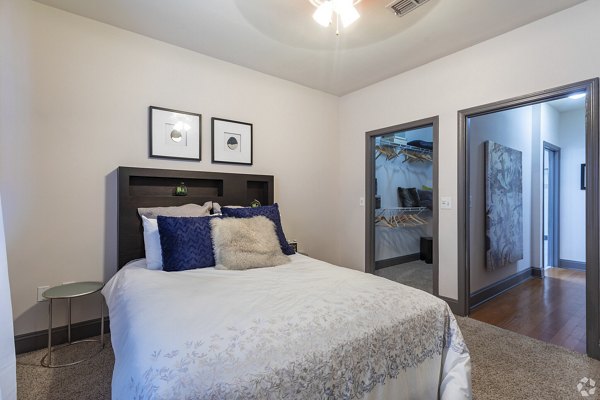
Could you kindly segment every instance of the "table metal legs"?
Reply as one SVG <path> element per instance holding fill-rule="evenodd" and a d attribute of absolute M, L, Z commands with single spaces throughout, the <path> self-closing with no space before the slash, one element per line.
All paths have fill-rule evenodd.
<path fill-rule="evenodd" d="M 105 347 L 104 334 L 104 300 L 103 296 L 100 296 L 101 315 L 100 326 L 100 339 L 87 339 L 75 341 L 73 343 L 71 336 L 71 325 L 72 321 L 71 314 L 71 299 L 67 297 L 68 308 L 67 343 L 63 346 L 55 348 L 55 351 L 76 344 L 87 342 L 100 342 L 100 349 L 87 358 L 69 363 L 52 365 L 52 329 L 53 299 L 49 298 L 48 319 L 48 345 L 47 354 L 41 359 L 41 365 L 45 367 L 54 368 L 64 367 L 78 364 L 88 360 L 102 351 Z"/>
<path fill-rule="evenodd" d="M 101 294 L 100 298 L 101 318 L 101 331 L 100 336 L 102 349 L 105 345 L 104 340 L 104 298 Z"/>
<path fill-rule="evenodd" d="M 52 339 L 52 319 L 53 301 L 51 298 L 49 301 L 49 314 L 48 318 L 49 322 L 48 333 L 48 350 L 47 355 L 48 361 L 48 365 L 51 365 L 51 361 L 52 353 L 51 355 Z"/>
<path fill-rule="evenodd" d="M 69 298 L 67 299 L 68 307 L 68 344 L 71 344 L 71 298 Z"/>

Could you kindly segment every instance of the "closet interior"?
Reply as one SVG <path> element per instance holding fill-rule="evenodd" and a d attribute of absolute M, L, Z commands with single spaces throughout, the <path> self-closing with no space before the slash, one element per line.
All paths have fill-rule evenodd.
<path fill-rule="evenodd" d="M 434 194 L 433 181 L 433 126 L 419 128 L 375 137 L 375 264 L 376 274 L 431 293 L 433 292 L 433 272 L 432 268 L 433 250 L 433 198 Z"/>

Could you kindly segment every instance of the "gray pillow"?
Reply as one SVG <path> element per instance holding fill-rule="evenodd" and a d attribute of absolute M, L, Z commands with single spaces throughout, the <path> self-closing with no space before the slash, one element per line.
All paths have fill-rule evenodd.
<path fill-rule="evenodd" d="M 251 218 L 214 218 L 211 222 L 214 253 L 217 269 L 242 270 L 254 268 L 271 267 L 288 263 L 290 259 L 282 253 L 273 222 L 264 216 L 258 216 Z"/>
<path fill-rule="evenodd" d="M 144 208 L 138 208 L 138 215 L 156 219 L 158 216 L 183 217 L 198 217 L 209 216 L 212 208 L 212 202 L 210 201 L 201 206 L 197 204 L 188 204 L 180 206 Z"/>

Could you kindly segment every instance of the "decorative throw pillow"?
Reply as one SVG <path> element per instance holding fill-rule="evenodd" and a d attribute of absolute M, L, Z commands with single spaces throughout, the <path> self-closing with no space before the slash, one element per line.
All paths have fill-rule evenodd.
<path fill-rule="evenodd" d="M 215 261 L 212 244 L 211 229 L 210 221 L 219 217 L 172 217 L 158 216 L 157 220 L 160 237 L 160 242 L 162 251 L 163 267 L 163 271 L 180 271 L 192 269 L 210 267 L 215 265 Z"/>
<path fill-rule="evenodd" d="M 215 218 L 211 220 L 213 242 L 217 268 L 223 269 L 240 270 L 276 266 L 290 262 L 289 258 L 282 253 L 275 229 L 275 224 L 265 216 L 257 216 L 250 218 Z"/>
<path fill-rule="evenodd" d="M 399 205 L 401 207 L 419 207 L 419 199 L 418 194 L 416 188 L 406 188 L 398 187 Z"/>
<path fill-rule="evenodd" d="M 210 200 L 201 206 L 197 204 L 188 204 L 180 206 L 162 207 L 142 208 L 138 208 L 138 213 L 140 216 L 144 216 L 148 218 L 157 218 L 157 216 L 187 217 L 201 217 L 210 215 L 210 212 L 212 208 L 212 202 Z"/>
<path fill-rule="evenodd" d="M 276 203 L 269 206 L 264 206 L 252 208 L 248 207 L 235 208 L 229 207 L 221 207 L 222 215 L 226 217 L 245 218 L 249 218 L 257 216 L 264 216 L 271 220 L 275 225 L 276 232 L 282 252 L 286 255 L 290 255 L 294 254 L 293 248 L 289 245 L 282 228 L 280 214 L 278 204 Z"/>
<path fill-rule="evenodd" d="M 150 219 L 144 216 L 142 216 L 144 242 L 146 263 L 148 269 L 155 270 L 161 270 L 163 266 L 162 263 L 162 253 L 160 241 L 160 236 L 158 228 L 158 224 L 156 219 Z"/>
<path fill-rule="evenodd" d="M 430 209 L 433 209 L 433 192 L 430 190 L 417 190 L 418 195 L 419 199 L 419 207 L 426 207 Z"/>

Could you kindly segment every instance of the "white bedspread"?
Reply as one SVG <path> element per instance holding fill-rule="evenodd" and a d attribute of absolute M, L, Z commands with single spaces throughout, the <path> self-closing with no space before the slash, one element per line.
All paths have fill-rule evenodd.
<path fill-rule="evenodd" d="M 112 385 L 113 399 L 453 399 L 471 399 L 469 354 L 453 315 L 444 302 L 424 292 L 372 275 L 332 265 L 297 254 L 292 256 L 292 263 L 278 267 L 239 271 L 217 270 L 210 268 L 179 272 L 145 270 L 143 259 L 122 268 L 102 289 L 110 311 L 111 336 L 116 359 Z"/>

